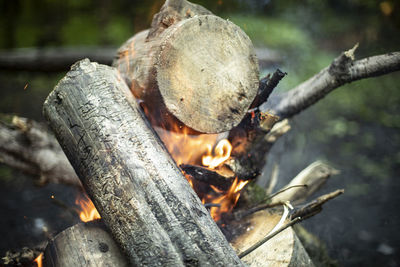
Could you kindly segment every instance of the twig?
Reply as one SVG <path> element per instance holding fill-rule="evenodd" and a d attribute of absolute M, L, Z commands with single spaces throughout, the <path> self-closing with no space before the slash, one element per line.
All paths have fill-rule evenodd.
<path fill-rule="evenodd" d="M 270 75 L 268 75 L 262 79 L 260 81 L 259 92 L 250 107 L 250 109 L 257 108 L 265 102 L 267 101 L 269 96 L 276 87 L 282 78 L 288 74 L 285 72 L 283 72 L 279 69 L 277 69 L 273 74 L 271 78 L 270 79 Z"/>
<path fill-rule="evenodd" d="M 300 188 L 304 188 L 307 187 L 307 184 L 302 184 L 298 185 L 294 185 L 287 187 L 284 188 L 274 193 L 267 197 L 266 201 L 271 199 L 280 194 L 290 189 L 302 187 Z"/>
<path fill-rule="evenodd" d="M 376 56 L 365 58 L 361 60 L 354 61 L 354 53 L 358 45 L 343 53 L 331 63 L 331 65 L 325 68 L 315 75 L 289 91 L 275 97 L 268 102 L 266 107 L 282 118 L 286 118 L 291 117 L 312 105 L 335 89 L 347 83 L 366 78 L 378 76 L 400 70 L 400 52 L 394 52 Z"/>
<path fill-rule="evenodd" d="M 288 223 L 284 225 L 274 232 L 271 231 L 268 235 L 238 255 L 240 259 L 244 257 L 252 252 L 256 249 L 287 228 L 292 226 L 319 213 L 322 209 L 322 205 L 328 201 L 344 193 L 344 189 L 341 189 L 321 196 L 309 203 L 293 211 L 290 217 L 292 218 Z"/>
<path fill-rule="evenodd" d="M 344 193 L 344 189 L 340 189 L 333 192 L 323 195 L 312 201 L 307 204 L 293 210 L 291 217 L 294 218 L 298 217 L 307 218 L 312 216 L 318 213 L 322 210 L 322 205 L 328 201 L 335 198 L 340 195 Z"/>

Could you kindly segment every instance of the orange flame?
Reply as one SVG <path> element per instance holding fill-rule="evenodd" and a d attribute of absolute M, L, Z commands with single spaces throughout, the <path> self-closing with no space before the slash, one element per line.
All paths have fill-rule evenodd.
<path fill-rule="evenodd" d="M 236 204 L 240 196 L 241 191 L 248 182 L 249 181 L 239 181 L 237 177 L 235 179 L 231 186 L 227 192 L 222 192 L 216 188 L 212 187 L 216 192 L 224 194 L 216 198 L 210 198 L 209 203 L 219 204 L 221 206 L 217 207 L 211 207 L 210 211 L 211 215 L 211 216 L 214 220 L 215 221 L 219 221 L 221 218 L 221 214 L 231 212 L 234 207 Z"/>
<path fill-rule="evenodd" d="M 208 152 L 207 155 L 203 155 L 202 160 L 202 164 L 207 167 L 211 169 L 213 169 L 217 167 L 227 160 L 230 156 L 232 149 L 232 147 L 230 143 L 227 139 L 222 139 L 217 145 L 214 150 L 216 156 L 212 156 L 212 147 L 211 145 L 207 145 Z"/>
<path fill-rule="evenodd" d="M 215 169 L 221 166 L 230 157 L 232 150 L 232 146 L 227 139 L 222 139 L 217 143 L 219 134 L 206 134 L 192 133 L 195 132 L 167 114 L 163 114 L 158 110 L 149 110 L 146 106 L 144 102 L 141 102 L 141 107 L 155 130 L 178 166 L 182 164 L 202 165 L 210 169 Z M 226 192 L 220 192 L 216 190 L 221 196 L 209 195 L 201 201 L 204 203 L 213 203 L 220 204 L 222 207 L 215 207 L 211 208 L 211 214 L 214 220 L 220 220 L 221 214 L 232 210 L 239 198 L 240 192 L 247 183 L 242 181 L 235 180 L 230 189 Z M 121 65 L 125 65 L 125 70 L 127 74 L 135 68 L 130 68 L 130 59 L 135 53 L 135 45 L 133 39 L 131 42 L 120 54 Z M 139 100 L 141 96 L 141 91 L 135 88 L 135 82 L 132 82 L 131 87 L 132 92 Z M 194 187 L 191 176 L 183 173 L 193 189 Z M 81 211 L 81 220 L 84 221 L 83 216 Z M 90 203 L 93 207 L 94 211 L 96 211 L 92 203 Z"/>
<path fill-rule="evenodd" d="M 201 134 L 193 135 L 191 129 L 183 125 L 181 125 L 173 119 L 167 119 L 159 123 L 160 118 L 162 118 L 162 114 L 156 114 L 150 113 L 148 109 L 142 104 L 143 110 L 174 160 L 179 167 L 181 164 L 202 165 L 210 169 L 217 169 L 231 156 L 232 146 L 227 139 L 223 139 L 218 142 L 218 134 Z M 210 211 L 212 218 L 216 221 L 220 220 L 222 213 L 230 212 L 236 204 L 240 196 L 240 192 L 247 183 L 247 181 L 240 181 L 237 178 L 227 192 L 222 192 L 215 188 L 212 188 L 219 194 L 208 194 L 202 199 L 202 203 L 210 203 L 219 204 L 221 207 L 212 207 Z M 191 187 L 195 189 L 191 180 L 191 176 L 187 175 L 183 172 Z"/>
<path fill-rule="evenodd" d="M 78 195 L 78 196 L 75 201 L 75 204 L 79 205 L 81 210 L 79 211 L 78 211 L 81 221 L 86 222 L 92 221 L 98 219 L 102 218 L 101 217 L 97 210 L 92 202 L 86 194 L 81 194 L 83 195 Z"/>
<path fill-rule="evenodd" d="M 36 263 L 38 267 L 42 267 L 43 255 L 43 253 L 40 253 L 38 257 L 33 261 L 36 262 Z"/>

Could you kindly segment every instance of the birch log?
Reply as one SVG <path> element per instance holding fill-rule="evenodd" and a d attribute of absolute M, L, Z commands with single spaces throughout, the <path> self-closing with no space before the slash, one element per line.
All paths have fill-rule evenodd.
<path fill-rule="evenodd" d="M 190 186 L 144 118 L 133 96 L 116 69 L 83 60 L 72 66 L 71 70 L 57 85 L 44 104 L 44 114 L 77 174 L 114 238 L 126 254 L 132 265 L 141 266 L 242 266 L 241 262 Z"/>
<path fill-rule="evenodd" d="M 239 124 L 257 94 L 259 73 L 257 60 L 253 46 L 249 38 L 239 27 L 228 21 L 214 15 L 204 8 L 184 0 L 167 0 L 159 13 L 155 15 L 150 29 L 137 34 L 125 43 L 118 51 L 118 58 L 113 65 L 118 68 L 133 92 L 137 97 L 143 100 L 151 113 L 161 109 L 161 114 L 171 114 L 184 124 L 199 132 L 212 133 L 227 131 Z"/>

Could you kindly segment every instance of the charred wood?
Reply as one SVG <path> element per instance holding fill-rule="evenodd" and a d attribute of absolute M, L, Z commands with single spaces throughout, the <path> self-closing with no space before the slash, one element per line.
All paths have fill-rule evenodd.
<path fill-rule="evenodd" d="M 233 178 L 226 177 L 219 174 L 215 171 L 208 169 L 204 167 L 187 164 L 183 164 L 179 166 L 185 173 L 190 175 L 195 181 L 205 183 L 205 184 L 214 186 L 219 189 L 223 191 L 224 191 L 228 190 L 231 185 L 233 181 Z"/>
<path fill-rule="evenodd" d="M 242 264 L 206 210 L 145 119 L 136 101 L 116 69 L 84 60 L 75 64 L 67 75 L 57 85 L 44 104 L 44 113 L 63 149 L 104 221 L 114 238 L 129 258 L 130 263 L 136 265 L 172 265 L 176 266 L 216 264 L 234 266 L 238 266 Z"/>

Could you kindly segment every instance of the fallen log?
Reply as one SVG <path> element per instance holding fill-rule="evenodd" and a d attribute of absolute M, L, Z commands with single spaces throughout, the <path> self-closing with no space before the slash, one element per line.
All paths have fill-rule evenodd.
<path fill-rule="evenodd" d="M 113 65 L 118 68 L 130 87 L 135 96 L 143 100 L 150 113 L 161 109 L 160 114 L 171 114 L 184 124 L 198 132 L 211 133 L 217 133 L 229 130 L 240 123 L 254 99 L 258 90 L 258 65 L 253 46 L 247 35 L 237 26 L 214 15 L 203 7 L 190 3 L 185 0 L 167 0 L 159 13 L 155 15 L 150 29 L 137 34 L 125 43 L 118 51 L 118 58 Z"/>
<path fill-rule="evenodd" d="M 77 177 L 75 172 L 54 136 L 46 125 L 32 120 L 16 116 L 0 114 L 0 162 L 22 171 L 27 174 L 37 177 L 37 184 L 42 185 L 50 182 L 67 184 L 80 187 L 81 183 Z"/>
<path fill-rule="evenodd" d="M 242 264 L 233 250 L 159 140 L 146 121 L 134 98 L 116 69 L 84 60 L 75 64 L 64 78 L 57 85 L 44 104 L 44 113 L 63 149 L 108 228 L 116 241 L 124 251 L 132 265 L 166 265 L 173 266 L 196 265 L 213 265 L 238 266 Z"/>

